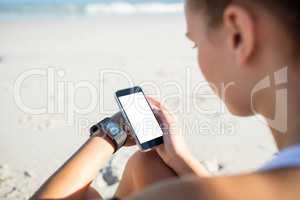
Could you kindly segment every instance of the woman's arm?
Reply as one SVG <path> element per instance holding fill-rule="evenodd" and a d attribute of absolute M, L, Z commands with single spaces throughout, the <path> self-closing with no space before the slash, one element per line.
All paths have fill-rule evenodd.
<path fill-rule="evenodd" d="M 97 134 L 89 139 L 73 156 L 49 178 L 45 184 L 43 184 L 36 194 L 31 199 L 86 199 L 88 196 L 90 200 L 91 199 L 100 198 L 100 195 L 92 188 L 90 186 L 91 183 L 98 174 L 100 169 L 103 167 L 112 155 L 115 147 L 110 138 L 106 137 L 100 130 Z M 124 122 L 125 122 L 120 112 L 111 117 L 113 121 L 119 124 L 121 128 L 125 131 L 128 137 L 124 146 L 131 146 L 136 144 L 131 136 L 130 130 Z"/>
<path fill-rule="evenodd" d="M 114 151 L 114 147 L 109 140 L 102 137 L 92 137 L 53 175 L 47 181 L 39 190 L 34 196 L 33 199 L 83 199 L 88 189 L 90 184 L 97 175 L 100 169 L 102 168 L 112 155 Z"/>
<path fill-rule="evenodd" d="M 300 170 L 294 169 L 284 169 L 280 170 L 267 172 L 246 174 L 237 176 L 228 176 L 208 178 L 202 178 L 195 176 L 186 176 L 179 179 L 168 180 L 149 187 L 142 192 L 135 194 L 131 197 L 124 200 L 163 200 L 168 199 L 177 200 L 188 199 L 211 200 L 251 200 L 255 199 L 272 200 L 298 200 L 300 193 L 299 189 L 300 179 Z"/>

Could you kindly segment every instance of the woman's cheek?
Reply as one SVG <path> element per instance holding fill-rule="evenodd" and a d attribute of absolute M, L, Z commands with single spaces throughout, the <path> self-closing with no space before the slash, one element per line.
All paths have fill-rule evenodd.
<path fill-rule="evenodd" d="M 211 54 L 207 51 L 201 52 L 199 49 L 198 54 L 198 61 L 200 69 L 203 75 L 206 80 L 210 85 L 212 90 L 219 96 L 220 96 L 220 88 L 219 88 L 221 85 L 219 79 L 222 77 L 219 77 L 221 72 L 217 71 L 216 66 L 215 59 L 210 56 L 214 54 Z"/>
<path fill-rule="evenodd" d="M 213 81 L 211 79 L 212 77 L 210 76 L 209 69 L 210 67 L 208 54 L 207 56 L 206 53 L 207 52 L 201 51 L 200 47 L 198 50 L 198 64 L 201 71 L 208 82 L 209 82 Z"/>

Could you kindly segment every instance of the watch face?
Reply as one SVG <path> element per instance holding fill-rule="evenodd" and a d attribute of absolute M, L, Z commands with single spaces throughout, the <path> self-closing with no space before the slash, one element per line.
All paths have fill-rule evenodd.
<path fill-rule="evenodd" d="M 117 124 L 113 122 L 108 122 L 106 125 L 106 130 L 114 136 L 118 135 L 121 131 L 118 125 L 119 124 Z"/>

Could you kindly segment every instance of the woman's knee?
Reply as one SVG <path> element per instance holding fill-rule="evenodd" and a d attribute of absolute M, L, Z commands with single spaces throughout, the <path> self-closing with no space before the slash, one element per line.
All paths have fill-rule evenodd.
<path fill-rule="evenodd" d="M 115 195 L 116 196 L 122 199 L 127 197 L 133 193 L 137 192 L 154 183 L 153 179 L 150 179 L 148 175 L 152 173 L 151 166 L 155 164 L 155 163 L 159 163 L 159 158 L 156 152 L 145 152 L 147 153 L 139 152 L 135 152 L 129 159 L 127 163 L 120 183 Z M 159 164 L 162 165 L 162 163 Z"/>
<path fill-rule="evenodd" d="M 127 166 L 130 170 L 130 174 L 132 178 L 134 185 L 142 188 L 155 183 L 158 182 L 171 178 L 176 177 L 176 175 L 173 170 L 170 169 L 162 160 L 156 152 L 157 151 L 151 151 L 149 152 L 136 152 L 136 153 L 132 155 L 127 164 Z"/>
<path fill-rule="evenodd" d="M 131 167 L 133 169 L 138 170 L 142 170 L 146 168 L 147 168 L 152 165 L 157 164 L 156 162 L 159 162 L 159 164 L 163 164 L 162 160 L 159 158 L 158 154 L 154 151 L 147 152 L 143 152 L 137 151 L 129 158 L 127 165 Z"/>

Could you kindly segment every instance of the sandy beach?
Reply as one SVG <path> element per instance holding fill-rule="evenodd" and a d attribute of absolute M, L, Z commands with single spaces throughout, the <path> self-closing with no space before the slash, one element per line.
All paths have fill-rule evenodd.
<path fill-rule="evenodd" d="M 117 107 L 113 97 L 113 91 L 135 85 L 141 85 L 147 94 L 165 101 L 171 110 L 177 115 L 187 143 L 193 153 L 208 169 L 216 174 L 234 174 L 256 169 L 271 157 L 276 151 L 274 143 L 264 122 L 257 117 L 249 118 L 238 118 L 230 115 L 205 86 L 205 81 L 197 65 L 195 51 L 185 37 L 186 27 L 183 15 L 125 15 L 115 16 L 103 15 L 105 16 L 89 17 L 72 16 L 61 18 L 37 18 L 0 19 L 0 100 L 0 199 L 26 199 L 65 161 L 87 140 L 90 125 L 117 111 Z M 114 156 L 105 169 L 99 172 L 99 176 L 93 184 L 105 197 L 111 196 L 116 188 L 126 161 L 137 149 L 133 147 L 123 149 Z"/>

